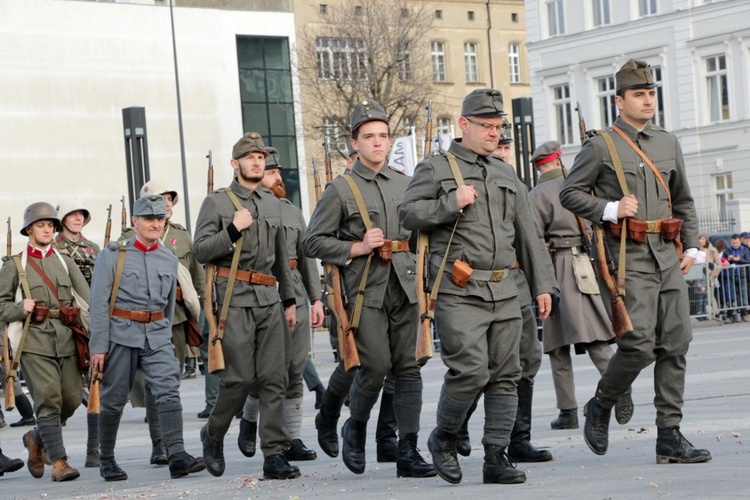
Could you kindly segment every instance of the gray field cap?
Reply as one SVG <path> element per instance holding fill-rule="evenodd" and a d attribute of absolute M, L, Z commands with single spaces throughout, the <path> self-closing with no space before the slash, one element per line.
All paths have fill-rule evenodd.
<path fill-rule="evenodd" d="M 135 202 L 133 207 L 132 216 L 137 217 L 166 217 L 167 213 L 165 199 L 160 194 L 154 194 L 141 197 Z"/>
<path fill-rule="evenodd" d="M 653 78 L 648 62 L 629 59 L 616 74 L 616 91 L 640 88 L 653 88 L 657 86 Z"/>
<path fill-rule="evenodd" d="M 487 117 L 498 116 L 503 116 L 507 114 L 503 111 L 503 99 L 502 94 L 499 90 L 487 88 L 474 90 L 464 98 L 461 113 L 462 116 L 483 116 Z"/>

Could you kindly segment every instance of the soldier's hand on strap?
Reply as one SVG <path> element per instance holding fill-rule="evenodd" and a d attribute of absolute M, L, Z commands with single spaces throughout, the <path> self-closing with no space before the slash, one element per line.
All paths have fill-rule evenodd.
<path fill-rule="evenodd" d="M 536 296 L 536 301 L 538 306 L 538 310 L 539 320 L 542 321 L 546 320 L 549 316 L 551 312 L 552 306 L 552 299 L 550 293 L 544 293 Z"/>
<path fill-rule="evenodd" d="M 290 332 L 293 331 L 296 324 L 296 305 L 292 305 L 285 309 L 285 318 L 287 322 Z"/>
<path fill-rule="evenodd" d="M 243 208 L 234 214 L 233 221 L 234 226 L 240 231 L 246 229 L 251 226 L 253 222 L 253 218 L 251 214 L 247 208 Z"/>
<path fill-rule="evenodd" d="M 680 264 L 680 269 L 683 274 L 687 274 L 690 270 L 693 264 L 695 259 L 686 255 L 683 255 L 683 258 Z"/>
<path fill-rule="evenodd" d="M 617 215 L 618 219 L 629 217 L 635 217 L 638 211 L 638 202 L 636 198 L 632 193 L 628 196 L 622 198 L 619 202 L 618 206 Z"/>
<path fill-rule="evenodd" d="M 382 230 L 379 228 L 374 228 L 367 231 L 364 236 L 362 241 L 353 244 L 347 257 L 352 258 L 370 254 L 375 248 L 381 247 L 384 243 L 384 236 Z"/>
<path fill-rule="evenodd" d="M 27 298 L 29 299 L 24 299 L 22 303 L 24 316 L 28 316 L 34 310 L 35 304 L 35 299 Z"/>
<path fill-rule="evenodd" d="M 95 369 L 103 373 L 105 363 L 106 353 L 99 354 L 91 354 L 91 361 L 92 369 Z"/>
<path fill-rule="evenodd" d="M 456 191 L 456 196 L 459 209 L 463 209 L 465 206 L 469 205 L 474 204 L 478 194 L 476 190 L 473 185 L 463 185 L 458 187 Z"/>
<path fill-rule="evenodd" d="M 324 313 L 322 301 L 318 300 L 312 303 L 311 314 L 311 324 L 313 328 L 319 327 L 323 324 L 325 313 Z"/>

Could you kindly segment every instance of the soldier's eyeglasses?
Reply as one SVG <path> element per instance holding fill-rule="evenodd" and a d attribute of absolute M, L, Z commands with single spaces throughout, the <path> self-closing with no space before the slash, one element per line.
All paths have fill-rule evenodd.
<path fill-rule="evenodd" d="M 469 117 L 464 117 L 471 123 L 477 125 L 483 128 L 487 132 L 494 131 L 492 130 L 496 131 L 501 134 L 506 125 L 502 124 L 496 125 L 484 122 L 480 122 L 473 119 Z"/>

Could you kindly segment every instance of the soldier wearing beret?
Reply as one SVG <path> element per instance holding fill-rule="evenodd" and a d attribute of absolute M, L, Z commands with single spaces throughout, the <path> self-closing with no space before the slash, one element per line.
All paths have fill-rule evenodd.
<path fill-rule="evenodd" d="M 394 377 L 394 408 L 399 433 L 397 471 L 398 477 L 427 477 L 436 475 L 433 466 L 425 462 L 417 449 L 423 387 L 420 368 L 414 356 L 418 317 L 414 276 L 415 257 L 407 244 L 412 233 L 399 225 L 396 205 L 408 183 L 408 177 L 386 165 L 391 144 L 388 115 L 374 99 L 366 99 L 357 103 L 350 117 L 351 145 L 358 153 L 358 158 L 349 172 L 337 178 L 327 186 L 313 213 L 303 246 L 306 255 L 339 266 L 343 282 L 349 298 L 349 313 L 351 319 L 360 296 L 361 318 L 355 336 L 361 367 L 356 373 L 350 391 L 350 417 L 343 426 L 342 454 L 345 465 L 354 473 L 361 474 L 365 471 L 365 450 L 366 430 L 371 411 L 382 389 L 385 376 L 391 371 Z M 328 393 L 342 394 L 342 388 L 331 387 L 346 382 L 346 377 L 332 378 L 319 417 L 328 407 Z M 366 228 L 362 214 L 365 209 L 369 214 L 372 227 Z M 355 199 L 355 188 L 361 195 L 361 204 Z M 364 294 L 355 293 L 364 281 Z M 321 422 L 315 418 L 319 431 Z"/>
<path fill-rule="evenodd" d="M 179 364 L 173 353 L 171 324 L 175 310 L 178 262 L 173 252 L 160 242 L 167 214 L 166 202 L 160 194 L 140 197 L 134 204 L 131 218 L 136 234 L 126 241 L 112 242 L 99 254 L 92 278 L 91 337 L 92 367 L 102 372 L 101 393 L 101 411 L 99 420 L 100 448 L 100 475 L 107 481 L 125 480 L 128 476 L 115 461 L 114 450 L 121 417 L 137 371 L 142 373 L 158 405 L 158 418 L 163 429 L 171 478 L 177 478 L 205 469 L 205 464 L 187 453 L 184 447 L 182 409 L 179 391 L 180 381 Z"/>
<path fill-rule="evenodd" d="M 427 442 L 439 475 L 449 483 L 460 483 L 462 476 L 456 455 L 456 437 L 471 405 L 480 392 L 484 392 L 485 422 L 483 442 L 485 449 L 483 479 L 485 483 L 518 483 L 526 481 L 525 474 L 511 465 L 507 453 L 512 428 L 516 419 L 518 400 L 516 386 L 521 375 L 519 344 L 522 328 L 522 317 L 515 280 L 508 278 L 517 262 L 526 271 L 543 320 L 550 313 L 554 283 L 547 282 L 541 274 L 534 272 L 533 261 L 544 262 L 545 255 L 527 198 L 526 188 L 517 178 L 512 168 L 494 155 L 503 126 L 503 102 L 501 93 L 493 89 L 476 89 L 464 99 L 459 125 L 462 132 L 462 141 L 454 140 L 446 153 L 437 152 L 420 162 L 399 206 L 400 221 L 407 229 L 430 231 L 430 288 L 440 279 L 435 314 L 435 325 L 441 341 L 441 357 L 448 368 L 438 403 L 437 426 Z M 443 275 L 437 276 L 446 251 L 447 255 Z"/>
<path fill-rule="evenodd" d="M 594 397 L 587 403 L 584 439 L 595 454 L 603 455 L 608 449 L 608 428 L 612 409 L 644 368 L 655 362 L 654 376 L 657 435 L 656 449 L 657 463 L 686 463 L 705 462 L 711 459 L 709 451 L 694 448 L 680 432 L 685 381 L 686 356 L 692 336 L 689 313 L 688 290 L 683 274 L 690 270 L 698 249 L 698 223 L 680 146 L 675 136 L 650 123 L 657 105 L 656 91 L 649 64 L 631 59 L 616 74 L 616 104 L 620 113 L 612 127 L 584 143 L 560 194 L 561 205 L 576 215 L 605 227 L 606 244 L 618 267 L 618 275 L 625 277 L 624 301 L 634 329 L 617 340 L 618 347 L 599 383 Z M 628 228 L 646 227 L 637 239 L 621 237 L 628 232 L 616 230 L 625 218 Z M 683 221 L 678 234 L 685 249 L 681 262 L 676 251 L 674 218 Z M 625 261 L 618 260 L 621 244 L 625 245 Z"/>
<path fill-rule="evenodd" d="M 578 418 L 570 346 L 574 345 L 576 354 L 587 353 L 599 372 L 603 374 L 614 351 L 610 345 L 614 340 L 613 329 L 598 290 L 595 274 L 585 247 L 587 243 L 582 234 L 575 216 L 560 205 L 559 194 L 564 181 L 560 142 L 550 141 L 539 146 L 533 154 L 531 161 L 540 174 L 537 185 L 528 195 L 546 242 L 554 254 L 555 273 L 561 288 L 561 297 L 558 310 L 544 321 L 544 351 L 549 355 L 558 408 L 561 414 L 551 424 L 551 429 L 578 429 Z M 633 415 L 633 404 L 629 388 L 615 406 L 616 421 L 625 425 Z"/>
<path fill-rule="evenodd" d="M 284 402 L 289 381 L 288 373 L 290 334 L 296 324 L 296 302 L 283 223 L 281 202 L 260 184 L 265 174 L 265 162 L 268 152 L 259 134 L 249 131 L 233 147 L 231 164 L 236 176 L 229 187 L 209 194 L 202 204 L 197 222 L 195 245 L 196 258 L 203 263 L 213 262 L 216 266 L 214 281 L 218 311 L 222 310 L 225 300 L 230 302 L 222 344 L 226 368 L 220 373 L 221 383 L 217 399 L 206 426 L 201 431 L 204 458 L 209 472 L 215 476 L 221 476 L 225 469 L 223 440 L 235 415 L 241 411 L 250 391 L 255 388 L 260 401 L 260 420 L 259 431 L 264 459 L 264 477 L 271 479 L 290 479 L 300 476 L 299 468 L 290 465 L 284 455 L 290 446 L 290 436 L 284 425 Z M 236 246 L 241 237 L 242 241 L 232 296 L 226 297 L 227 288 Z"/>
<path fill-rule="evenodd" d="M 271 191 L 281 202 L 282 222 L 286 236 L 290 270 L 294 286 L 296 309 L 296 324 L 291 334 L 289 378 L 284 405 L 284 425 L 291 439 L 291 444 L 285 455 L 288 461 L 303 461 L 317 458 L 316 452 L 306 447 L 300 438 L 300 432 L 302 423 L 303 375 L 309 358 L 310 346 L 310 328 L 322 325 L 324 315 L 318 270 L 314 259 L 306 258 L 302 252 L 302 243 L 306 225 L 300 209 L 287 199 L 276 148 L 266 147 L 269 153 L 265 161 L 265 174 L 261 182 L 262 187 Z M 255 443 L 259 402 L 257 388 L 253 388 L 245 404 L 238 437 L 238 444 L 241 452 L 246 456 L 252 457 L 255 453 Z M 308 298 L 312 308 L 308 308 Z"/>
<path fill-rule="evenodd" d="M 0 321 L 7 323 L 15 357 L 20 356 L 20 363 L 32 398 L 37 419 L 37 428 L 23 435 L 23 442 L 29 453 L 27 465 L 32 476 L 39 479 L 44 473 L 44 450 L 52 462 L 52 481 L 73 480 L 80 476 L 79 471 L 69 465 L 62 435 L 62 425 L 81 404 L 82 396 L 81 374 L 78 363 L 73 332 L 69 325 L 77 322 L 81 307 L 87 307 L 90 295 L 89 287 L 83 275 L 72 259 L 56 250 L 53 245 L 55 232 L 60 229 L 60 221 L 54 207 L 48 203 L 38 202 L 26 207 L 21 235 L 28 236 L 28 244 L 20 256 L 5 261 L 0 271 Z M 26 285 L 20 281 L 19 267 L 25 270 Z M 22 352 L 18 351 L 20 340 L 25 333 L 26 337 Z M 24 331 L 24 322 L 30 314 L 31 318 Z M 30 296 L 26 295 L 25 289 L 29 290 Z"/>

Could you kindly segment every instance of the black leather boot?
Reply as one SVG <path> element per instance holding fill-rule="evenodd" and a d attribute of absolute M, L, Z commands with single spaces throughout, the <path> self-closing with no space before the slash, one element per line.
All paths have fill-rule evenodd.
<path fill-rule="evenodd" d="M 575 409 L 570 409 L 560 410 L 559 416 L 554 420 L 550 423 L 551 429 L 578 429 L 579 425 L 577 413 L 577 408 Z"/>
<path fill-rule="evenodd" d="M 553 456 L 548 450 L 536 448 L 530 441 L 530 435 L 532 415 L 533 385 L 528 384 L 519 384 L 517 388 L 518 398 L 518 403 L 516 417 L 513 428 L 511 432 L 511 441 L 507 451 L 508 456 L 516 462 L 543 462 L 553 460 Z"/>
<path fill-rule="evenodd" d="M 329 456 L 334 458 L 338 456 L 339 452 L 339 440 L 337 432 L 337 426 L 343 404 L 346 396 L 339 396 L 332 393 L 329 387 L 326 391 L 321 408 L 315 419 L 315 425 L 318 432 L 318 442 L 322 450 Z"/>
<path fill-rule="evenodd" d="M 105 457 L 100 458 L 99 468 L 101 477 L 106 481 L 116 481 L 127 480 L 128 477 L 124 470 L 121 469 L 113 457 Z"/>
<path fill-rule="evenodd" d="M 206 468 L 211 475 L 218 477 L 223 475 L 225 468 L 225 463 L 223 451 L 223 441 L 218 441 L 211 438 L 208 433 L 208 423 L 200 430 L 200 436 L 203 447 L 203 457 Z"/>
<path fill-rule="evenodd" d="M 376 430 L 377 462 L 383 463 L 390 462 L 396 462 L 399 457 L 399 443 L 397 437 L 397 424 L 393 404 L 394 393 L 382 392 Z"/>
<path fill-rule="evenodd" d="M 4 475 L 5 472 L 12 472 L 16 471 L 20 469 L 24 466 L 24 462 L 20 459 L 16 459 L 10 458 L 4 455 L 0 449 L 0 476 Z"/>
<path fill-rule="evenodd" d="M 155 465 L 166 465 L 170 463 L 169 459 L 167 455 L 167 449 L 165 444 L 163 440 L 152 441 L 152 452 L 150 460 L 150 464 Z"/>
<path fill-rule="evenodd" d="M 300 476 L 300 472 L 298 467 L 289 464 L 282 454 L 274 454 L 265 458 L 263 468 L 265 479 L 292 479 Z"/>
<path fill-rule="evenodd" d="M 526 482 L 526 477 L 524 472 L 516 469 L 516 465 L 511 463 L 505 449 L 499 446 L 485 445 L 485 453 L 483 471 L 483 483 L 488 484 L 494 483 L 505 484 L 514 484 Z"/>
<path fill-rule="evenodd" d="M 293 439 L 289 449 L 284 454 L 284 458 L 288 461 L 306 461 L 315 460 L 317 457 L 317 453 L 313 450 L 307 448 L 301 439 Z"/>
<path fill-rule="evenodd" d="M 461 469 L 456 456 L 456 435 L 448 433 L 436 427 L 432 432 L 428 440 L 428 448 L 432 456 L 434 466 L 438 475 L 446 481 L 452 484 L 460 484 L 462 477 Z"/>
<path fill-rule="evenodd" d="M 614 408 L 616 421 L 621 425 L 627 424 L 631 419 L 634 412 L 634 406 L 631 394 L 625 394 L 620 397 Z"/>
<path fill-rule="evenodd" d="M 19 394 L 17 392 L 15 400 L 16 407 L 22 417 L 19 421 L 10 424 L 10 427 L 32 426 L 36 424 L 33 408 L 27 396 L 23 393 Z"/>
<path fill-rule="evenodd" d="M 169 468 L 171 478 L 178 478 L 186 476 L 191 473 L 203 471 L 207 466 L 202 458 L 196 458 L 184 451 L 183 451 L 172 454 L 169 458 Z"/>
<path fill-rule="evenodd" d="M 656 460 L 657 464 L 679 463 L 699 463 L 711 461 L 712 457 L 708 450 L 694 448 L 692 444 L 682 435 L 678 426 L 663 429 L 659 427 L 656 445 Z"/>
<path fill-rule="evenodd" d="M 365 451 L 366 432 L 367 422 L 357 421 L 349 418 L 345 423 L 342 429 L 342 437 L 343 441 L 342 450 L 342 454 L 344 463 L 349 470 L 356 474 L 360 474 L 364 473 L 366 464 Z"/>
<path fill-rule="evenodd" d="M 312 389 L 315 393 L 315 401 L 314 407 L 317 411 L 321 408 L 326 389 L 321 382 L 317 386 Z"/>
<path fill-rule="evenodd" d="M 242 454 L 247 457 L 253 457 L 256 452 L 256 444 L 257 422 L 251 422 L 243 418 L 240 421 L 238 440 L 238 447 Z"/>
<path fill-rule="evenodd" d="M 468 428 L 468 423 L 475 410 L 476 410 L 481 393 L 476 398 L 468 410 L 467 414 L 461 427 L 456 435 L 456 449 L 457 453 L 465 457 L 470 456 L 471 450 L 471 443 Z"/>
<path fill-rule="evenodd" d="M 596 398 L 592 398 L 587 404 L 585 408 L 585 412 L 586 416 L 584 428 L 584 440 L 589 447 L 595 454 L 602 455 L 606 453 L 608 446 L 608 428 L 611 415 L 611 409 L 606 409 L 602 407 L 597 403 Z"/>
<path fill-rule="evenodd" d="M 437 473 L 433 465 L 426 462 L 419 452 L 417 446 L 417 433 L 410 433 L 398 441 L 397 477 L 409 477 L 414 478 L 435 477 Z"/>

